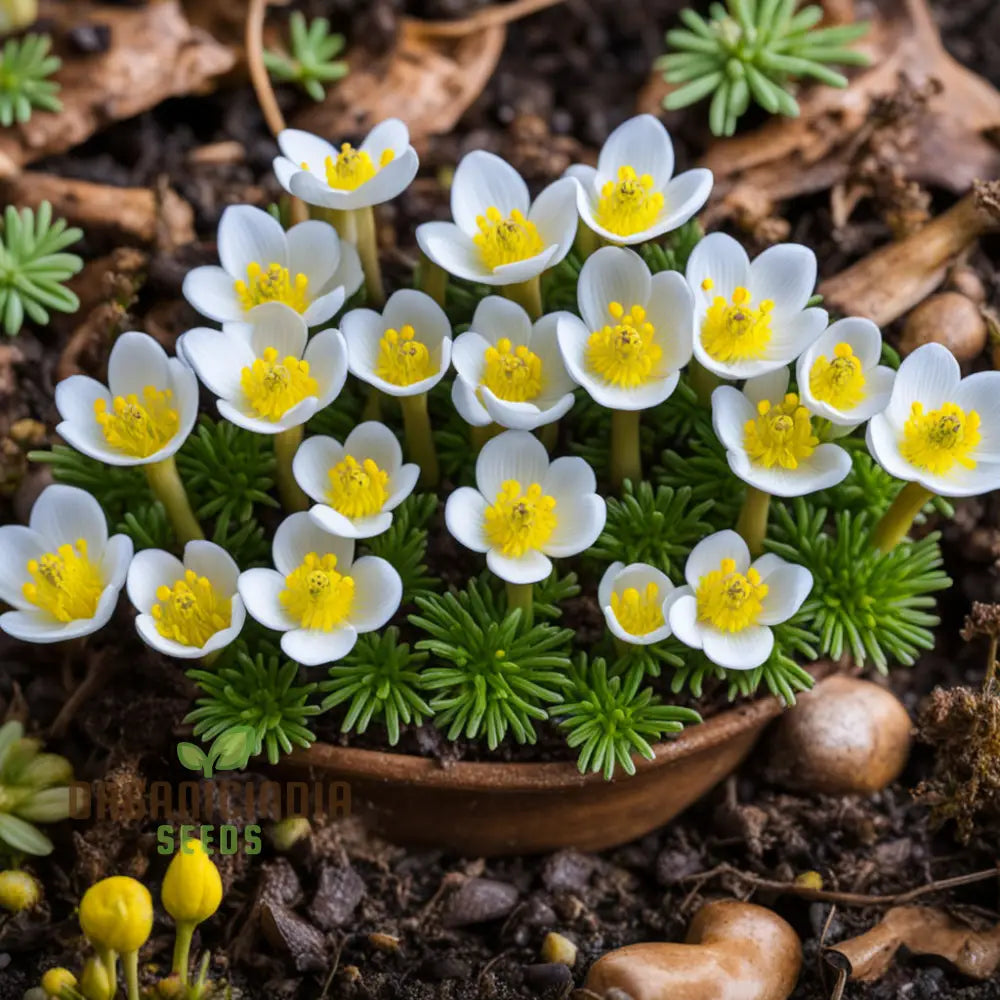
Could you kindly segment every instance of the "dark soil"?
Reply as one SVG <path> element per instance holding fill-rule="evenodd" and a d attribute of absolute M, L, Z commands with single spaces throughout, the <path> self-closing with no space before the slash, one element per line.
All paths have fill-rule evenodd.
<path fill-rule="evenodd" d="M 396 1000 L 566 997 L 599 954 L 630 941 L 682 939 L 691 916 L 705 900 L 731 894 L 772 906 L 797 929 L 805 945 L 805 964 L 795 1000 L 828 1000 L 836 978 L 819 957 L 820 947 L 867 930 L 880 916 L 878 906 L 836 906 L 753 890 L 752 880 L 712 872 L 722 865 L 784 883 L 807 871 L 819 872 L 826 888 L 875 895 L 890 894 L 996 864 L 998 830 L 992 828 L 961 847 L 947 830 L 936 832 L 908 791 L 931 774 L 932 754 L 918 746 L 901 781 L 868 800 L 792 795 L 767 782 L 765 741 L 736 778 L 666 828 L 638 842 L 597 855 L 562 854 L 486 862 L 408 851 L 372 841 L 353 821 L 318 827 L 283 857 L 267 842 L 260 858 L 220 858 L 228 895 L 196 947 L 213 949 L 215 974 L 228 976 L 242 997 Z M 498 71 L 453 135 L 429 142 L 420 179 L 383 217 L 400 244 L 389 254 L 390 273 L 405 274 L 415 221 L 447 214 L 447 199 L 433 175 L 473 147 L 502 151 L 534 184 L 548 180 L 627 116 L 681 4 L 675 0 L 573 0 L 513 27 Z M 167 337 L 195 324 L 196 317 L 176 302 L 186 268 L 211 259 L 215 225 L 225 205 L 246 200 L 265 202 L 278 194 L 270 166 L 274 150 L 248 86 L 205 98 L 180 98 L 96 136 L 85 145 L 40 167 L 60 174 L 122 185 L 152 185 L 162 174 L 194 208 L 203 245 L 151 261 L 150 278 L 134 308 L 137 325 L 154 316 Z M 21 708 L 44 731 L 65 701 L 64 679 L 101 660 L 116 668 L 113 682 L 81 709 L 67 735 L 48 747 L 71 758 L 79 776 L 119 782 L 186 779 L 173 757 L 194 692 L 179 666 L 165 661 L 134 640 L 130 613 L 122 608 L 112 625 L 89 641 L 86 652 L 20 645 L 0 636 L 0 708 Z M 43 910 L 0 925 L 0 1000 L 17 1000 L 52 964 L 78 965 L 81 944 L 73 908 L 93 879 L 116 872 L 142 876 L 155 891 L 166 861 L 156 851 L 155 823 L 106 821 L 63 824 L 53 856 L 34 865 L 47 890 Z M 944 527 L 948 570 L 957 583 L 944 600 L 938 650 L 886 680 L 912 713 L 934 687 L 980 683 L 983 649 L 963 646 L 957 634 L 971 600 L 1000 600 L 996 568 L 1000 497 L 960 504 L 955 520 Z M 878 984 L 849 984 L 845 996 L 868 1000 L 989 1000 L 1000 997 L 1000 982 L 970 982 L 940 962 L 903 956 Z M 994 0 L 937 0 L 934 7 L 948 46 L 961 61 L 1000 85 L 1000 9 Z M 16 341 L 18 393 L 4 402 L 13 418 L 30 417 L 53 426 L 52 374 L 72 324 L 60 319 L 45 333 L 26 332 Z M 833 234 L 825 196 L 786 205 L 792 236 L 816 247 L 824 275 L 834 272 L 888 235 L 874 216 Z M 301 6 L 330 14 L 355 45 L 373 39 L 373 25 L 390 26 L 404 7 L 402 0 L 314 0 Z M 924 899 L 991 924 L 1000 918 L 995 880 Z M 700 109 L 670 118 L 680 165 L 694 161 L 708 139 Z M 235 139 L 247 149 L 245 163 L 193 168 L 186 156 L 197 145 Z M 543 963 L 538 949 L 550 929 L 569 936 L 581 950 L 573 972 Z M 428 17 L 462 16 L 486 4 L 477 0 L 414 0 L 405 12 Z M 994 297 L 1000 260 L 996 244 L 987 244 L 973 261 Z M 39 483 L 36 476 L 0 510 L 2 521 L 22 518 Z M 169 963 L 170 927 L 157 924 L 143 960 Z M 438 738 L 407 735 L 403 748 L 432 754 L 445 752 Z M 110 248 L 84 244 L 91 256 Z"/>

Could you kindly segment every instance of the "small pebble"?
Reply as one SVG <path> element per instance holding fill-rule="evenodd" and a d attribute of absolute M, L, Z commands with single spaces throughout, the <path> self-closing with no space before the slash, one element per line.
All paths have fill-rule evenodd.
<path fill-rule="evenodd" d="M 388 953 L 393 953 L 399 951 L 401 943 L 399 937 L 385 933 L 375 932 L 368 935 L 367 941 L 375 948 L 380 951 Z"/>
<path fill-rule="evenodd" d="M 111 29 L 107 24 L 87 22 L 74 26 L 67 35 L 70 45 L 80 53 L 85 55 L 100 54 L 108 51 L 111 44 Z"/>
<path fill-rule="evenodd" d="M 324 865 L 321 870 L 317 892 L 308 909 L 310 918 L 322 929 L 328 931 L 348 923 L 366 892 L 364 881 L 348 863 L 342 866 Z"/>
<path fill-rule="evenodd" d="M 541 876 L 543 883 L 550 892 L 566 892 L 583 893 L 589 886 L 591 877 L 597 865 L 596 858 L 573 850 L 564 850 L 550 856 L 546 861 L 542 869 Z"/>
<path fill-rule="evenodd" d="M 446 956 L 426 962 L 422 968 L 424 978 L 434 981 L 442 981 L 452 979 L 467 980 L 472 974 L 472 966 L 464 960 L 454 956 Z"/>
<path fill-rule="evenodd" d="M 446 927 L 460 927 L 503 918 L 510 914 L 517 903 L 519 896 L 517 888 L 507 883 L 483 878 L 472 878 L 463 883 L 448 899 L 442 921 Z"/>
<path fill-rule="evenodd" d="M 559 963 L 547 963 L 526 966 L 523 971 L 526 984 L 538 993 L 555 993 L 569 987 L 573 981 L 572 973 L 566 965 Z"/>
<path fill-rule="evenodd" d="M 541 956 L 546 963 L 559 963 L 571 968 L 576 962 L 578 950 L 573 941 L 556 932 L 549 932 L 544 939 L 541 950 Z"/>

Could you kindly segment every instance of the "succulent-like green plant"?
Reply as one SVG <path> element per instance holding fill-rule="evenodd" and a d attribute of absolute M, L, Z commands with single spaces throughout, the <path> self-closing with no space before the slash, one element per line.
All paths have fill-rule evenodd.
<path fill-rule="evenodd" d="M 0 851 L 40 856 L 50 854 L 54 844 L 33 824 L 59 822 L 70 815 L 73 773 L 71 763 L 63 756 L 41 752 L 42 743 L 38 740 L 25 737 L 23 727 L 19 722 L 11 721 L 0 727 Z"/>
<path fill-rule="evenodd" d="M 657 62 L 668 83 L 680 85 L 663 100 L 667 109 L 679 109 L 712 95 L 709 116 L 710 128 L 715 135 L 733 135 L 738 121 L 753 100 L 770 113 L 797 117 L 800 109 L 789 84 L 796 79 L 811 78 L 834 87 L 846 87 L 847 79 L 828 65 L 868 65 L 868 55 L 847 46 L 868 32 L 868 22 L 816 29 L 824 10 L 816 4 L 796 10 L 799 0 L 729 0 L 710 3 L 708 20 L 689 8 L 679 14 L 685 27 L 668 31 L 666 41 L 673 50 Z"/>
<path fill-rule="evenodd" d="M 325 98 L 325 85 L 334 82 L 348 74 L 348 63 L 335 59 L 345 48 L 345 39 L 343 35 L 330 32 L 330 22 L 322 16 L 308 22 L 301 12 L 295 11 L 290 19 L 291 54 L 269 50 L 264 52 L 264 62 L 271 75 L 279 81 L 298 83 L 317 103 Z"/>
<path fill-rule="evenodd" d="M 61 67 L 61 60 L 50 53 L 51 41 L 49 35 L 29 34 L 22 39 L 8 38 L 0 52 L 0 126 L 9 127 L 15 122 L 26 123 L 35 109 L 57 112 L 63 107 L 57 96 L 60 84 L 48 78 Z"/>
<path fill-rule="evenodd" d="M 67 313 L 75 312 L 79 307 L 79 300 L 75 294 L 63 286 L 62 282 L 80 271 L 83 265 L 80 257 L 63 251 L 83 236 L 81 229 L 68 227 L 63 219 L 53 221 L 51 204 L 43 201 L 37 211 L 25 208 L 20 211 L 9 205 L 4 212 L 2 240 L 0 244 L 0 315 L 5 333 L 13 337 L 20 331 L 26 314 L 34 322 L 44 325 L 49 321 L 49 309 Z"/>

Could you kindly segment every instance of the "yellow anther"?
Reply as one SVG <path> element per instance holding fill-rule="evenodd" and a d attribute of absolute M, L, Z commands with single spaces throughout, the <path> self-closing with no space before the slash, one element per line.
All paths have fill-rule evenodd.
<path fill-rule="evenodd" d="M 530 484 L 522 493 L 521 484 L 515 480 L 506 480 L 494 504 L 485 511 L 485 533 L 492 546 L 506 556 L 518 558 L 533 550 L 537 550 L 548 541 L 558 524 L 555 498 L 544 494 L 541 485 L 537 483 Z"/>
<path fill-rule="evenodd" d="M 611 384 L 625 388 L 634 388 L 642 385 L 657 373 L 663 350 L 656 342 L 656 330 L 646 317 L 646 311 L 636 304 L 627 313 L 622 303 L 610 302 L 607 310 L 616 322 L 590 334 L 587 345 L 586 362 L 589 369 Z"/>
<path fill-rule="evenodd" d="M 766 468 L 780 467 L 786 469 L 795 469 L 803 459 L 811 457 L 820 440 L 814 435 L 808 410 L 800 404 L 798 396 L 790 393 L 779 403 L 773 405 L 768 401 L 761 401 L 757 406 L 758 416 L 744 424 L 744 445 L 751 461 Z"/>
<path fill-rule="evenodd" d="M 655 182 L 650 174 L 638 175 L 633 167 L 626 165 L 619 168 L 616 181 L 607 181 L 602 188 L 596 214 L 599 225 L 619 236 L 630 236 L 650 228 L 656 221 L 664 208 L 664 197 L 661 192 L 653 190 Z"/>
<path fill-rule="evenodd" d="M 319 555 L 313 552 L 306 555 L 303 563 L 285 577 L 286 588 L 280 593 L 279 598 L 286 611 L 305 629 L 331 630 L 345 621 L 351 610 L 354 600 L 354 579 L 348 575 L 343 575 L 336 571 L 337 557 L 332 554 Z"/>
<path fill-rule="evenodd" d="M 635 588 L 627 588 L 620 594 L 613 592 L 611 596 L 611 607 L 616 620 L 626 632 L 638 636 L 645 635 L 661 627 L 665 621 L 662 609 L 663 602 L 657 583 L 649 582 L 642 592 Z"/>
<path fill-rule="evenodd" d="M 160 635 L 186 646 L 200 648 L 215 634 L 231 625 L 231 599 L 219 594 L 207 578 L 198 576 L 193 570 L 186 570 L 185 575 L 170 586 L 162 585 L 156 591 L 157 604 L 152 607 L 151 612 L 156 628 Z"/>
<path fill-rule="evenodd" d="M 514 347 L 508 338 L 503 338 L 485 351 L 485 366 L 483 384 L 500 399 L 516 402 L 532 401 L 541 393 L 543 382 L 542 360 L 525 345 Z"/>
<path fill-rule="evenodd" d="M 727 302 L 722 296 L 716 296 L 706 314 L 702 328 L 702 343 L 707 353 L 716 360 L 723 363 L 762 358 L 772 337 L 771 319 L 774 303 L 770 300 L 764 300 L 755 309 L 749 290 L 739 286 L 733 292 L 731 302 Z"/>
<path fill-rule="evenodd" d="M 438 369 L 431 357 L 428 347 L 416 337 L 414 328 L 407 323 L 398 331 L 394 329 L 387 330 L 380 342 L 375 374 L 391 384 L 403 387 L 411 385 L 433 376 Z"/>
<path fill-rule="evenodd" d="M 348 455 L 329 471 L 330 486 L 328 497 L 331 506 L 347 518 L 359 518 L 371 516 L 381 511 L 389 495 L 387 490 L 388 472 L 379 468 L 375 461 L 368 457 L 359 463 L 353 456 Z"/>
<path fill-rule="evenodd" d="M 267 347 L 262 358 L 256 359 L 251 367 L 243 367 L 241 374 L 241 386 L 252 407 L 261 417 L 276 422 L 288 411 L 308 397 L 317 395 L 319 383 L 311 376 L 308 362 L 288 355 L 280 362 L 276 348 Z"/>
<path fill-rule="evenodd" d="M 981 442 L 980 417 L 976 410 L 965 411 L 955 403 L 947 402 L 939 409 L 925 412 L 922 403 L 914 402 L 904 428 L 901 452 L 910 463 L 934 474 L 946 474 L 957 464 L 968 469 L 975 468 L 977 463 L 969 454 Z"/>
<path fill-rule="evenodd" d="M 105 399 L 97 399 L 94 404 L 95 418 L 100 427 L 105 439 L 112 448 L 130 457 L 143 458 L 153 455 L 170 442 L 179 429 L 179 413 L 173 406 L 173 395 L 171 390 L 162 390 L 148 384 L 142 391 L 142 400 L 135 394 L 114 397 L 110 413 Z"/>
<path fill-rule="evenodd" d="M 696 595 L 698 619 L 726 632 L 735 633 L 755 624 L 763 610 L 762 602 L 768 592 L 768 586 L 762 582 L 758 572 L 751 567 L 746 574 L 737 573 L 735 561 L 731 559 L 723 559 L 718 570 L 711 571 L 700 579 Z"/>
<path fill-rule="evenodd" d="M 545 248 L 536 226 L 516 209 L 506 218 L 494 205 L 486 210 L 485 216 L 478 216 L 476 220 L 479 231 L 472 238 L 479 249 L 485 264 L 491 270 L 501 266 L 529 259 L 542 253 Z"/>
<path fill-rule="evenodd" d="M 301 314 L 309 307 L 308 278 L 305 274 L 297 273 L 293 277 L 288 269 L 277 263 L 271 263 L 265 271 L 256 261 L 247 265 L 247 281 L 238 280 L 234 283 L 234 289 L 244 309 L 249 310 L 262 303 L 275 302 L 285 304 Z"/>
<path fill-rule="evenodd" d="M 91 619 L 95 614 L 104 585 L 98 566 L 89 559 L 86 539 L 79 538 L 74 545 L 66 544 L 59 547 L 56 553 L 46 553 L 37 560 L 30 560 L 26 567 L 31 580 L 23 584 L 22 593 L 27 601 L 49 614 L 55 621 L 64 622 Z"/>

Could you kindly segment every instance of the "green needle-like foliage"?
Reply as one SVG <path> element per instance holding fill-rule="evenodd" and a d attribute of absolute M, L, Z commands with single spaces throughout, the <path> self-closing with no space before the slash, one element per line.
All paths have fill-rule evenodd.
<path fill-rule="evenodd" d="M 789 561 L 803 564 L 814 574 L 814 589 L 800 611 L 810 629 L 819 634 L 819 652 L 836 660 L 847 651 L 859 665 L 870 659 L 881 672 L 887 671 L 890 657 L 903 665 L 912 665 L 920 651 L 934 648 L 932 628 L 940 622 L 938 616 L 925 609 L 935 608 L 934 592 L 951 587 L 951 580 L 943 570 L 938 532 L 916 541 L 905 541 L 884 554 L 871 547 L 870 536 L 874 521 L 869 515 L 838 511 L 831 529 L 827 530 L 827 510 L 798 497 L 791 507 L 777 503 L 772 536 L 767 547 Z"/>
<path fill-rule="evenodd" d="M 15 122 L 24 123 L 30 120 L 34 109 L 57 112 L 63 108 L 57 96 L 60 88 L 58 83 L 48 78 L 60 68 L 61 60 L 50 53 L 51 39 L 48 35 L 30 34 L 21 39 L 9 38 L 0 51 L 0 126 L 9 127 Z"/>
<path fill-rule="evenodd" d="M 687 556 L 695 545 L 714 530 L 703 516 L 714 506 L 711 499 L 694 502 L 692 487 L 686 486 L 675 489 L 661 485 L 655 489 L 647 480 L 636 485 L 626 483 L 622 499 L 607 497 L 607 518 L 604 530 L 589 553 L 606 564 L 618 561 L 628 564 L 642 562 L 650 564 L 675 579 L 680 579 Z"/>
<path fill-rule="evenodd" d="M 438 499 L 435 494 L 412 494 L 393 513 L 393 520 L 388 530 L 380 535 L 364 540 L 364 545 L 370 553 L 388 561 L 399 573 L 403 583 L 403 602 L 411 602 L 417 595 L 434 589 L 441 582 L 429 572 L 426 564 L 428 537 L 427 525 L 437 511 Z"/>
<path fill-rule="evenodd" d="M 335 59 L 345 48 L 345 39 L 343 35 L 330 32 L 330 22 L 322 16 L 308 22 L 301 12 L 295 11 L 290 18 L 291 55 L 269 50 L 263 53 L 264 62 L 272 77 L 279 81 L 298 83 L 317 103 L 325 98 L 325 85 L 336 81 L 348 74 L 348 64 L 344 61 Z"/>
<path fill-rule="evenodd" d="M 545 720 L 549 714 L 546 706 L 562 702 L 562 691 L 568 686 L 569 646 L 573 631 L 541 623 L 525 629 L 519 609 L 506 614 L 486 582 L 473 580 L 466 590 L 439 595 L 418 595 L 416 602 L 421 614 L 410 615 L 409 623 L 430 637 L 416 642 L 416 648 L 432 654 L 431 665 L 422 670 L 421 687 L 436 694 L 430 703 L 437 725 L 446 730 L 449 740 L 464 735 L 471 740 L 485 734 L 489 748 L 494 750 L 510 731 L 519 744 L 536 742 L 535 721 Z"/>
<path fill-rule="evenodd" d="M 579 595 L 581 590 L 576 573 L 570 572 L 562 576 L 555 570 L 545 579 L 533 586 L 533 608 L 536 619 L 544 619 L 557 622 L 563 615 L 562 603 Z"/>
<path fill-rule="evenodd" d="M 664 107 L 676 110 L 711 96 L 709 123 L 713 134 L 731 136 L 752 100 L 770 113 L 796 117 L 801 113 L 790 83 L 808 77 L 833 87 L 844 88 L 848 80 L 829 65 L 868 65 L 868 56 L 848 46 L 868 31 L 868 22 L 816 29 L 824 14 L 820 5 L 807 5 L 796 11 L 799 0 L 730 0 L 710 3 L 708 19 L 688 8 L 679 13 L 684 26 L 667 32 L 666 41 L 672 51 L 657 61 L 667 82 L 678 86 L 664 100 Z"/>
<path fill-rule="evenodd" d="M 278 655 L 261 653 L 251 656 L 242 648 L 238 648 L 234 656 L 226 655 L 215 668 L 189 670 L 186 675 L 197 684 L 203 695 L 196 702 L 196 707 L 184 721 L 194 725 L 194 734 L 207 742 L 235 726 L 251 726 L 254 734 L 254 755 L 266 750 L 268 762 L 276 764 L 282 752 L 290 754 L 295 746 L 307 748 L 315 741 L 315 735 L 306 725 L 306 720 L 322 711 L 309 700 L 317 687 L 317 683 L 298 683 L 299 665 L 289 661 L 282 663 Z"/>
<path fill-rule="evenodd" d="M 36 212 L 27 208 L 18 211 L 14 206 L 7 206 L 3 220 L 3 235 L 0 241 L 0 313 L 5 333 L 14 337 L 20 330 L 26 316 L 39 325 L 49 323 L 49 309 L 71 314 L 79 308 L 78 297 L 60 284 L 80 271 L 83 265 L 80 257 L 63 251 L 82 237 L 82 230 L 68 227 L 64 219 L 53 221 L 51 204 L 44 200 Z"/>
<path fill-rule="evenodd" d="M 434 713 L 418 692 L 421 668 L 429 655 L 425 652 L 412 652 L 408 643 L 399 643 L 399 629 L 393 626 L 381 634 L 369 633 L 361 636 L 351 653 L 341 662 L 330 667 L 328 680 L 320 684 L 320 690 L 328 693 L 322 704 L 323 712 L 349 701 L 340 731 L 363 734 L 374 719 L 385 724 L 390 745 L 395 746 L 399 742 L 400 724 L 420 724 Z"/>
<path fill-rule="evenodd" d="M 586 656 L 581 654 L 572 668 L 572 700 L 553 713 L 560 716 L 560 726 L 567 731 L 567 744 L 573 748 L 579 747 L 578 768 L 581 773 L 602 772 L 605 780 L 611 780 L 619 766 L 629 775 L 636 773 L 632 756 L 635 752 L 648 760 L 655 756 L 651 745 L 667 734 L 681 732 L 685 725 L 702 722 L 700 716 L 693 710 L 663 704 L 650 688 L 639 689 L 643 674 L 634 670 L 625 676 L 609 677 L 604 659 L 596 658 L 588 665 Z"/>

